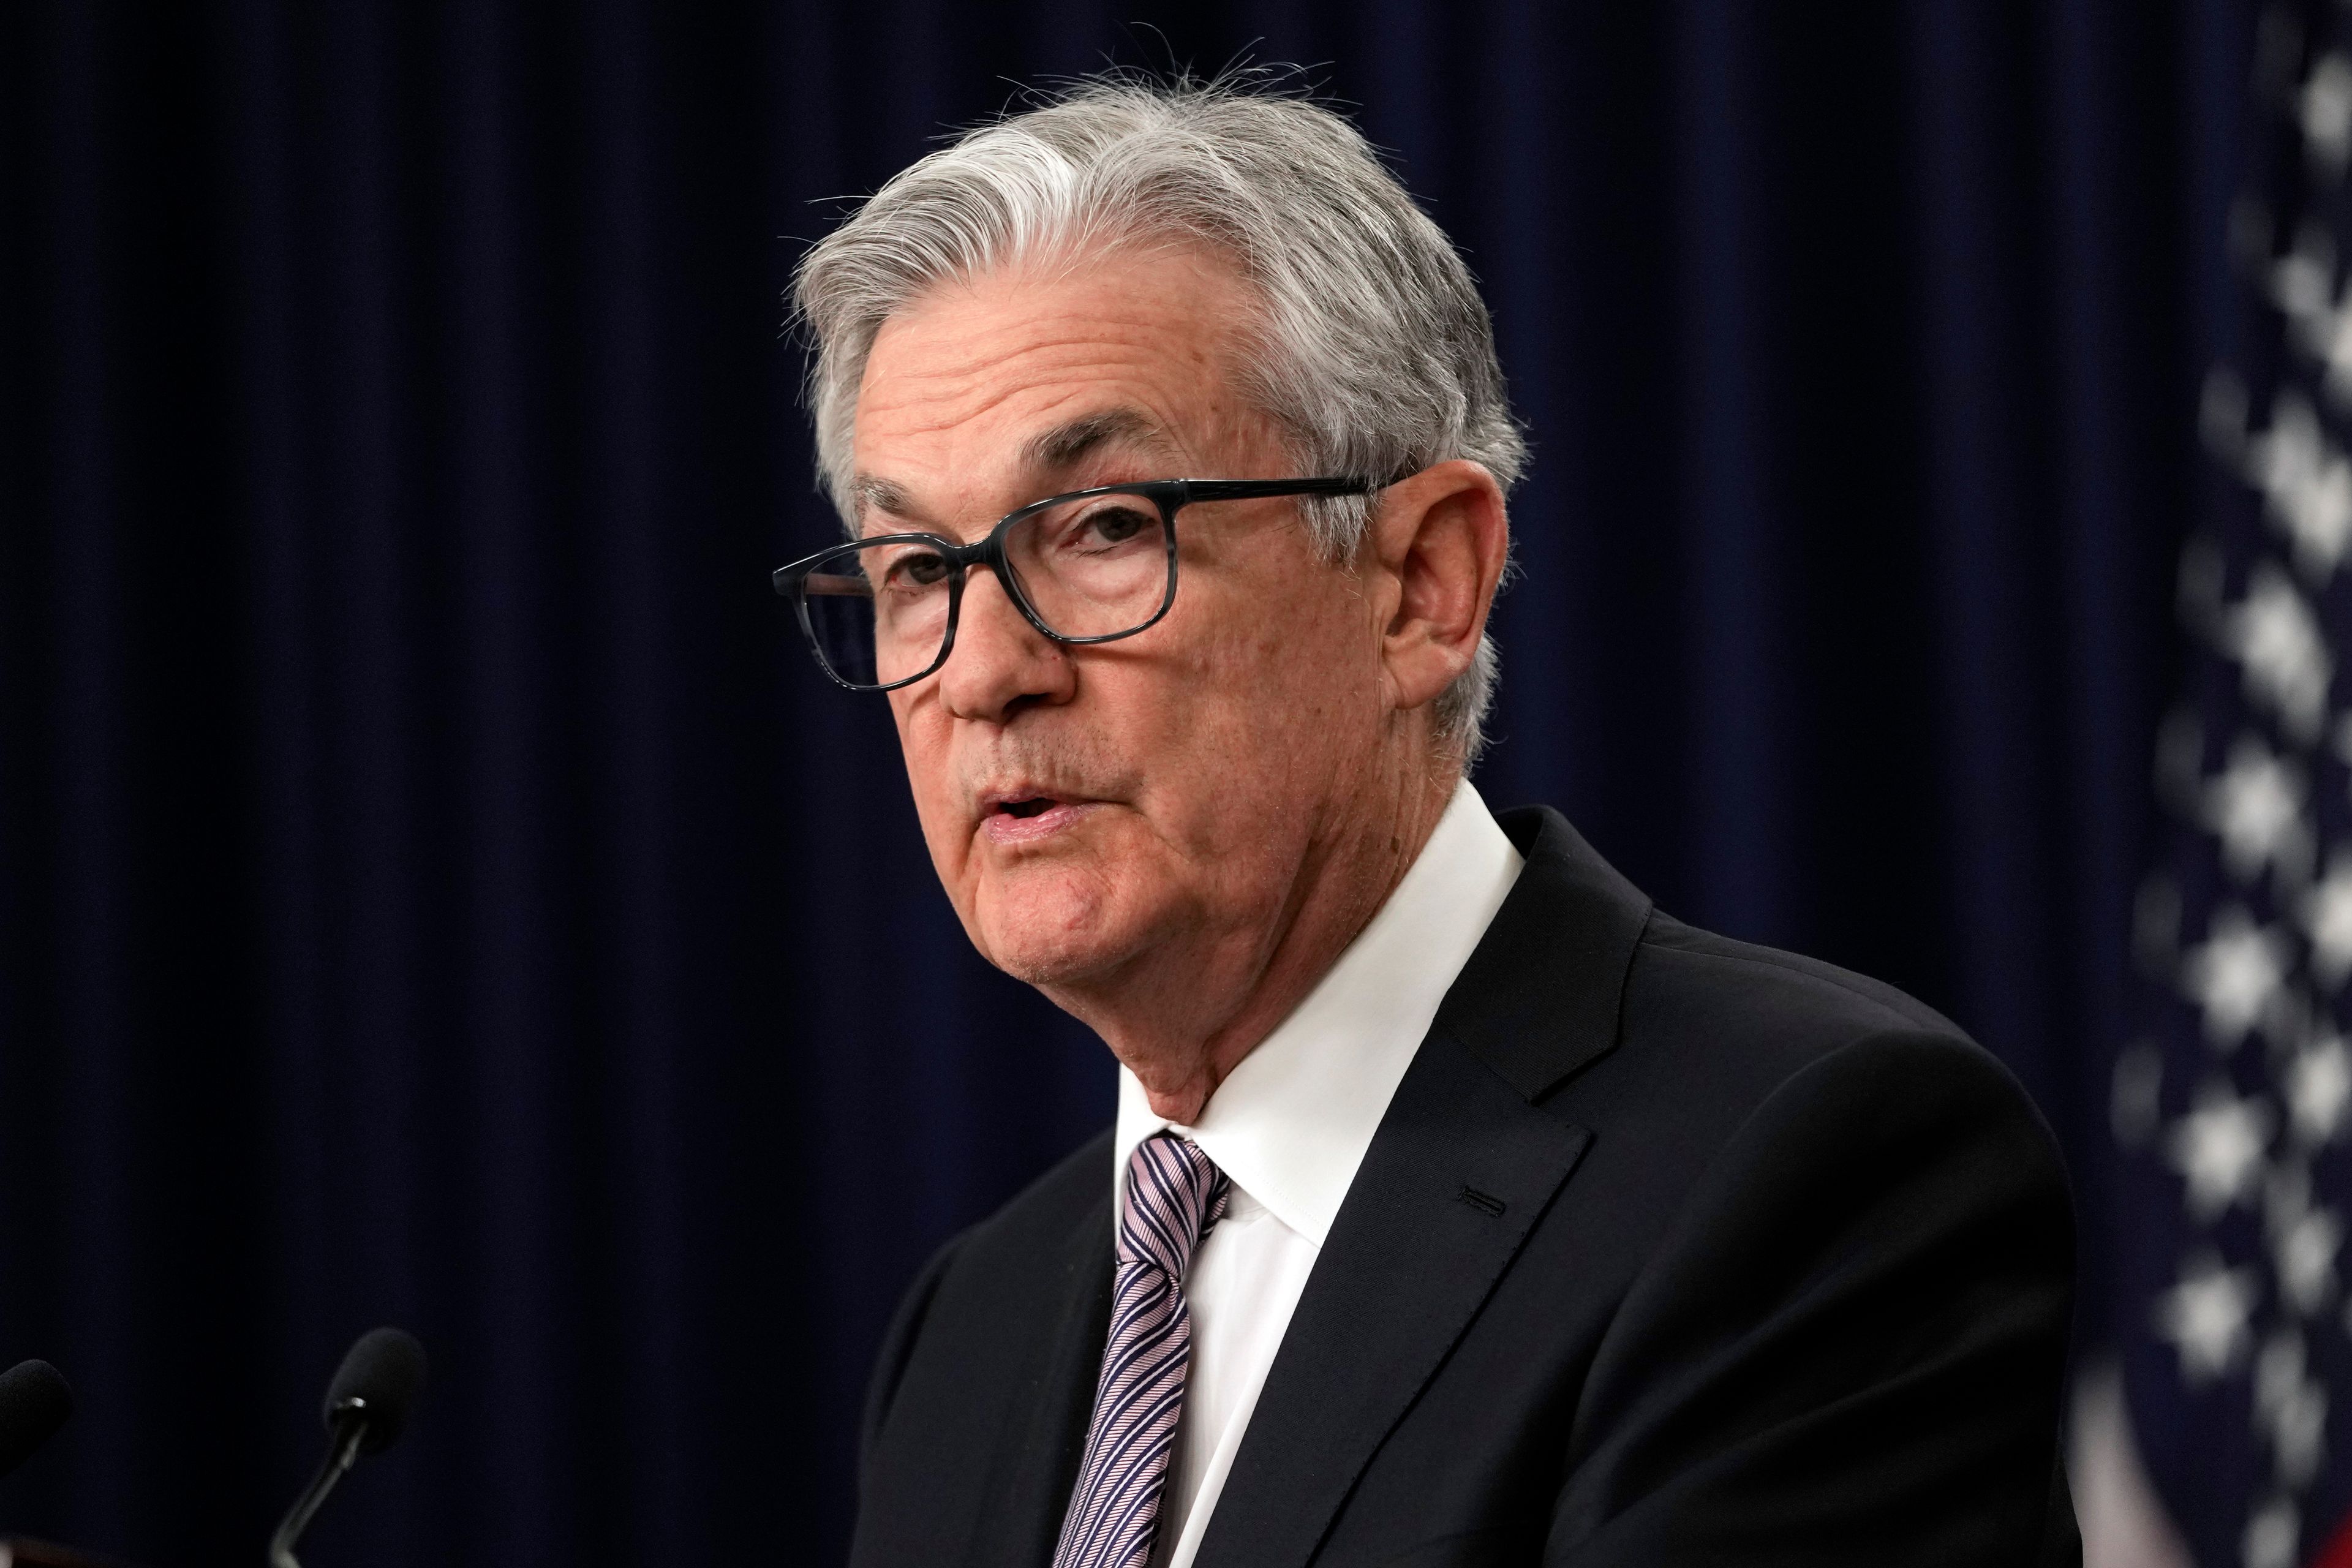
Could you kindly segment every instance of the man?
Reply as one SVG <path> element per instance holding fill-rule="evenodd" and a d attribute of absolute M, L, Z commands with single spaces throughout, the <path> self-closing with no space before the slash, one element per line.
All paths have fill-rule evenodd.
<path fill-rule="evenodd" d="M 776 574 L 829 674 L 888 696 L 933 863 L 978 949 L 1097 1031 L 1121 1063 L 1118 1123 L 931 1261 L 893 1325 L 871 1387 L 854 1562 L 862 1565 L 2032 1563 L 2079 1555 L 2054 1446 L 2073 1268 L 2068 1196 L 2050 1137 L 2009 1076 L 1943 1018 L 1891 989 L 1809 961 L 1710 937 L 1658 913 L 1549 810 L 1490 815 L 1466 779 L 1496 673 L 1484 624 L 1508 558 L 1505 494 L 1523 464 L 1483 308 L 1463 262 L 1343 120 L 1305 100 L 1221 88 L 1097 82 L 966 137 L 898 175 L 807 257 L 797 295 L 819 352 L 813 386 L 823 471 L 854 540 Z"/>

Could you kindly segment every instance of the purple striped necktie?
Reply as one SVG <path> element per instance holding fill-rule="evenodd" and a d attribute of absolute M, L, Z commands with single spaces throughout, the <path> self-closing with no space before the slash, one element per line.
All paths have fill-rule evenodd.
<path fill-rule="evenodd" d="M 1110 1324 L 1083 1460 L 1054 1560 L 1054 1568 L 1144 1568 L 1150 1555 L 1185 1390 L 1190 1357 L 1190 1315 L 1181 1286 L 1191 1257 L 1224 1211 L 1229 1184 L 1213 1162 L 1193 1144 L 1163 1131 L 1143 1141 L 1130 1158 L 1116 1250 L 1116 1276 Z"/>

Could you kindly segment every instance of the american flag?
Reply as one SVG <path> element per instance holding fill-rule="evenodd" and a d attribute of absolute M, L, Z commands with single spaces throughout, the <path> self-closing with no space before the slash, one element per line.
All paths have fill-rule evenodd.
<path fill-rule="evenodd" d="M 2209 472 L 2197 531 L 2184 551 L 2178 604 L 2186 639 L 2181 700 L 2160 734 L 2156 774 L 2166 822 L 2159 864 L 2140 892 L 2134 935 L 2147 985 L 2145 1030 L 2116 1062 L 2112 1118 L 2122 1157 L 2123 1383 L 2139 1453 L 2167 1509 L 2203 1568 L 2352 1568 L 2352 1306 L 2344 1287 L 2344 1247 L 2352 1209 L 2352 686 L 2337 676 L 2352 652 L 2352 9 L 2317 0 L 2265 11 L 2257 36 L 2248 174 L 2229 225 L 2239 299 L 2228 342 L 2207 374 L 2200 418 Z"/>

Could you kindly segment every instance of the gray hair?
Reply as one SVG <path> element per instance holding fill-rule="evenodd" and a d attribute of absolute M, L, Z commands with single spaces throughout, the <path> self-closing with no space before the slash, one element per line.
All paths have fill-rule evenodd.
<path fill-rule="evenodd" d="M 883 322 L 939 283 L 974 278 L 1019 260 L 1079 258 L 1132 243 L 1202 242 L 1231 257 L 1265 301 L 1246 377 L 1253 400 L 1286 430 L 1307 470 L 1385 481 L 1453 458 L 1479 461 L 1507 492 L 1527 463 L 1527 444 L 1509 411 L 1489 317 L 1465 262 L 1352 125 L 1333 110 L 1298 96 L 1262 89 L 1247 74 L 1161 83 L 1121 76 L 1088 78 L 1022 111 L 973 130 L 898 174 L 801 259 L 792 301 L 815 348 L 809 386 L 821 479 L 854 529 L 851 447 L 857 395 L 870 349 Z M 1498 664 L 1491 638 L 1482 638 L 1473 662 L 1433 705 L 1441 742 L 1466 765 L 1480 752 Z M 1360 497 L 1310 500 L 1302 508 L 1319 543 L 1335 563 L 1351 560 L 1361 543 L 1374 501 Z"/>

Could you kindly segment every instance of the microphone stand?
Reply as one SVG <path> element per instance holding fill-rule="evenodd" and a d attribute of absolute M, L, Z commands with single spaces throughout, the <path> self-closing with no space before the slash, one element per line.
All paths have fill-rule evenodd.
<path fill-rule="evenodd" d="M 339 1402 L 333 1413 L 333 1431 L 327 1455 L 316 1475 L 293 1505 L 273 1536 L 269 1549 L 269 1568 L 301 1568 L 293 1549 L 313 1518 L 344 1474 L 354 1466 L 368 1431 L 366 1402 L 359 1397 Z"/>

